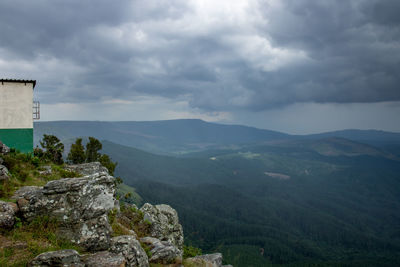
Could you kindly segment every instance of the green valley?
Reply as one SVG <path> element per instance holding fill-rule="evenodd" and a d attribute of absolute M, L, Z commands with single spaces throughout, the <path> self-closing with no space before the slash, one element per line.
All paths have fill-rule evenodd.
<path fill-rule="evenodd" d="M 135 201 L 170 204 L 177 209 L 184 227 L 186 244 L 199 247 L 205 252 L 222 251 L 226 262 L 235 266 L 390 266 L 400 265 L 400 176 L 400 164 L 396 145 L 373 146 L 369 143 L 338 137 L 301 137 L 281 135 L 263 140 L 234 140 L 226 131 L 226 143 L 214 141 L 213 146 L 191 152 L 177 153 L 187 145 L 183 136 L 181 147 L 168 153 L 156 154 L 125 145 L 116 138 L 112 140 L 103 139 L 103 151 L 118 163 L 115 173 L 123 179 L 125 184 L 134 188 L 122 188 L 121 196 L 129 192 L 132 196 L 129 201 Z M 163 136 L 163 131 L 159 128 L 158 136 Z"/>

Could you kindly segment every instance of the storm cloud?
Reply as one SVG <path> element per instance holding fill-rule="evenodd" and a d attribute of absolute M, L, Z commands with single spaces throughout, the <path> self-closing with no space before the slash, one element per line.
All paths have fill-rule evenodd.
<path fill-rule="evenodd" d="M 141 97 L 160 97 L 172 100 L 186 101 L 191 108 L 212 112 L 238 111 L 257 112 L 279 108 L 298 103 L 372 103 L 400 100 L 400 2 L 395 0 L 317 1 L 313 0 L 183 1 L 138 1 L 40 0 L 36 1 L 4 0 L 0 2 L 0 72 L 9 78 L 31 78 L 39 80 L 41 100 L 44 104 L 110 101 L 133 101 Z"/>

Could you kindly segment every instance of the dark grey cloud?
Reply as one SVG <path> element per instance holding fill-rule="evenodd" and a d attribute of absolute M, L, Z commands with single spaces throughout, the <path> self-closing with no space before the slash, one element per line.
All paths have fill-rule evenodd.
<path fill-rule="evenodd" d="M 399 76 L 400 25 L 397 21 L 399 16 L 393 16 L 393 10 L 400 10 L 398 1 L 318 1 L 306 0 L 300 1 L 288 0 L 282 2 L 281 8 L 265 8 L 263 15 L 269 22 L 268 26 L 260 29 L 266 37 L 270 37 L 274 46 L 301 50 L 305 52 L 309 59 L 294 68 L 287 66 L 276 72 L 271 72 L 258 77 L 271 85 L 260 91 L 265 95 L 269 95 L 268 90 L 279 90 L 284 96 L 272 98 L 280 104 L 297 102 L 340 103 L 363 102 L 372 102 L 396 100 L 400 99 Z M 260 103 L 259 108 L 265 107 Z"/>
<path fill-rule="evenodd" d="M 38 1 L 4 0 L 0 2 L 0 71 L 8 75 L 30 75 L 39 80 L 41 100 L 45 103 L 68 102 L 94 102 L 106 99 L 134 99 L 139 96 L 160 96 L 172 99 L 185 99 L 191 107 L 211 111 L 249 110 L 260 111 L 297 103 L 369 103 L 400 100 L 400 35 L 399 2 L 390 0 L 320 1 L 310 0 L 254 1 L 205 1 L 201 6 L 199 1 L 136 1 L 42 0 Z"/>

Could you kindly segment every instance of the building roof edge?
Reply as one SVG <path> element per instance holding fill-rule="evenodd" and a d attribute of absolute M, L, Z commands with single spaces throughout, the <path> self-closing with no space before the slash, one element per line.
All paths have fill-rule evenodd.
<path fill-rule="evenodd" d="M 6 82 L 22 83 L 31 83 L 33 84 L 33 88 L 35 88 L 36 84 L 36 80 L 31 80 L 15 79 L 0 79 L 0 81 L 1 83 Z"/>

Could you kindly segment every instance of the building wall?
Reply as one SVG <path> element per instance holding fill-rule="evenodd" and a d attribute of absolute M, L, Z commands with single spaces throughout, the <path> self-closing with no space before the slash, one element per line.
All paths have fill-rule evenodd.
<path fill-rule="evenodd" d="M 34 151 L 33 150 L 33 129 L 31 128 L 28 128 L 24 129 L 0 129 L 0 139 L 3 143 L 12 148 L 15 148 L 22 152 L 26 153 Z"/>
<path fill-rule="evenodd" d="M 23 152 L 31 152 L 33 149 L 33 120 L 32 116 L 33 100 L 33 83 L 21 83 L 5 82 L 0 84 L 0 140 L 8 146 L 18 149 Z"/>
<path fill-rule="evenodd" d="M 33 128 L 32 108 L 33 108 L 33 83 L 20 83 L 4 82 L 3 86 L 0 82 L 0 129 L 10 129 L 29 128 Z"/>

